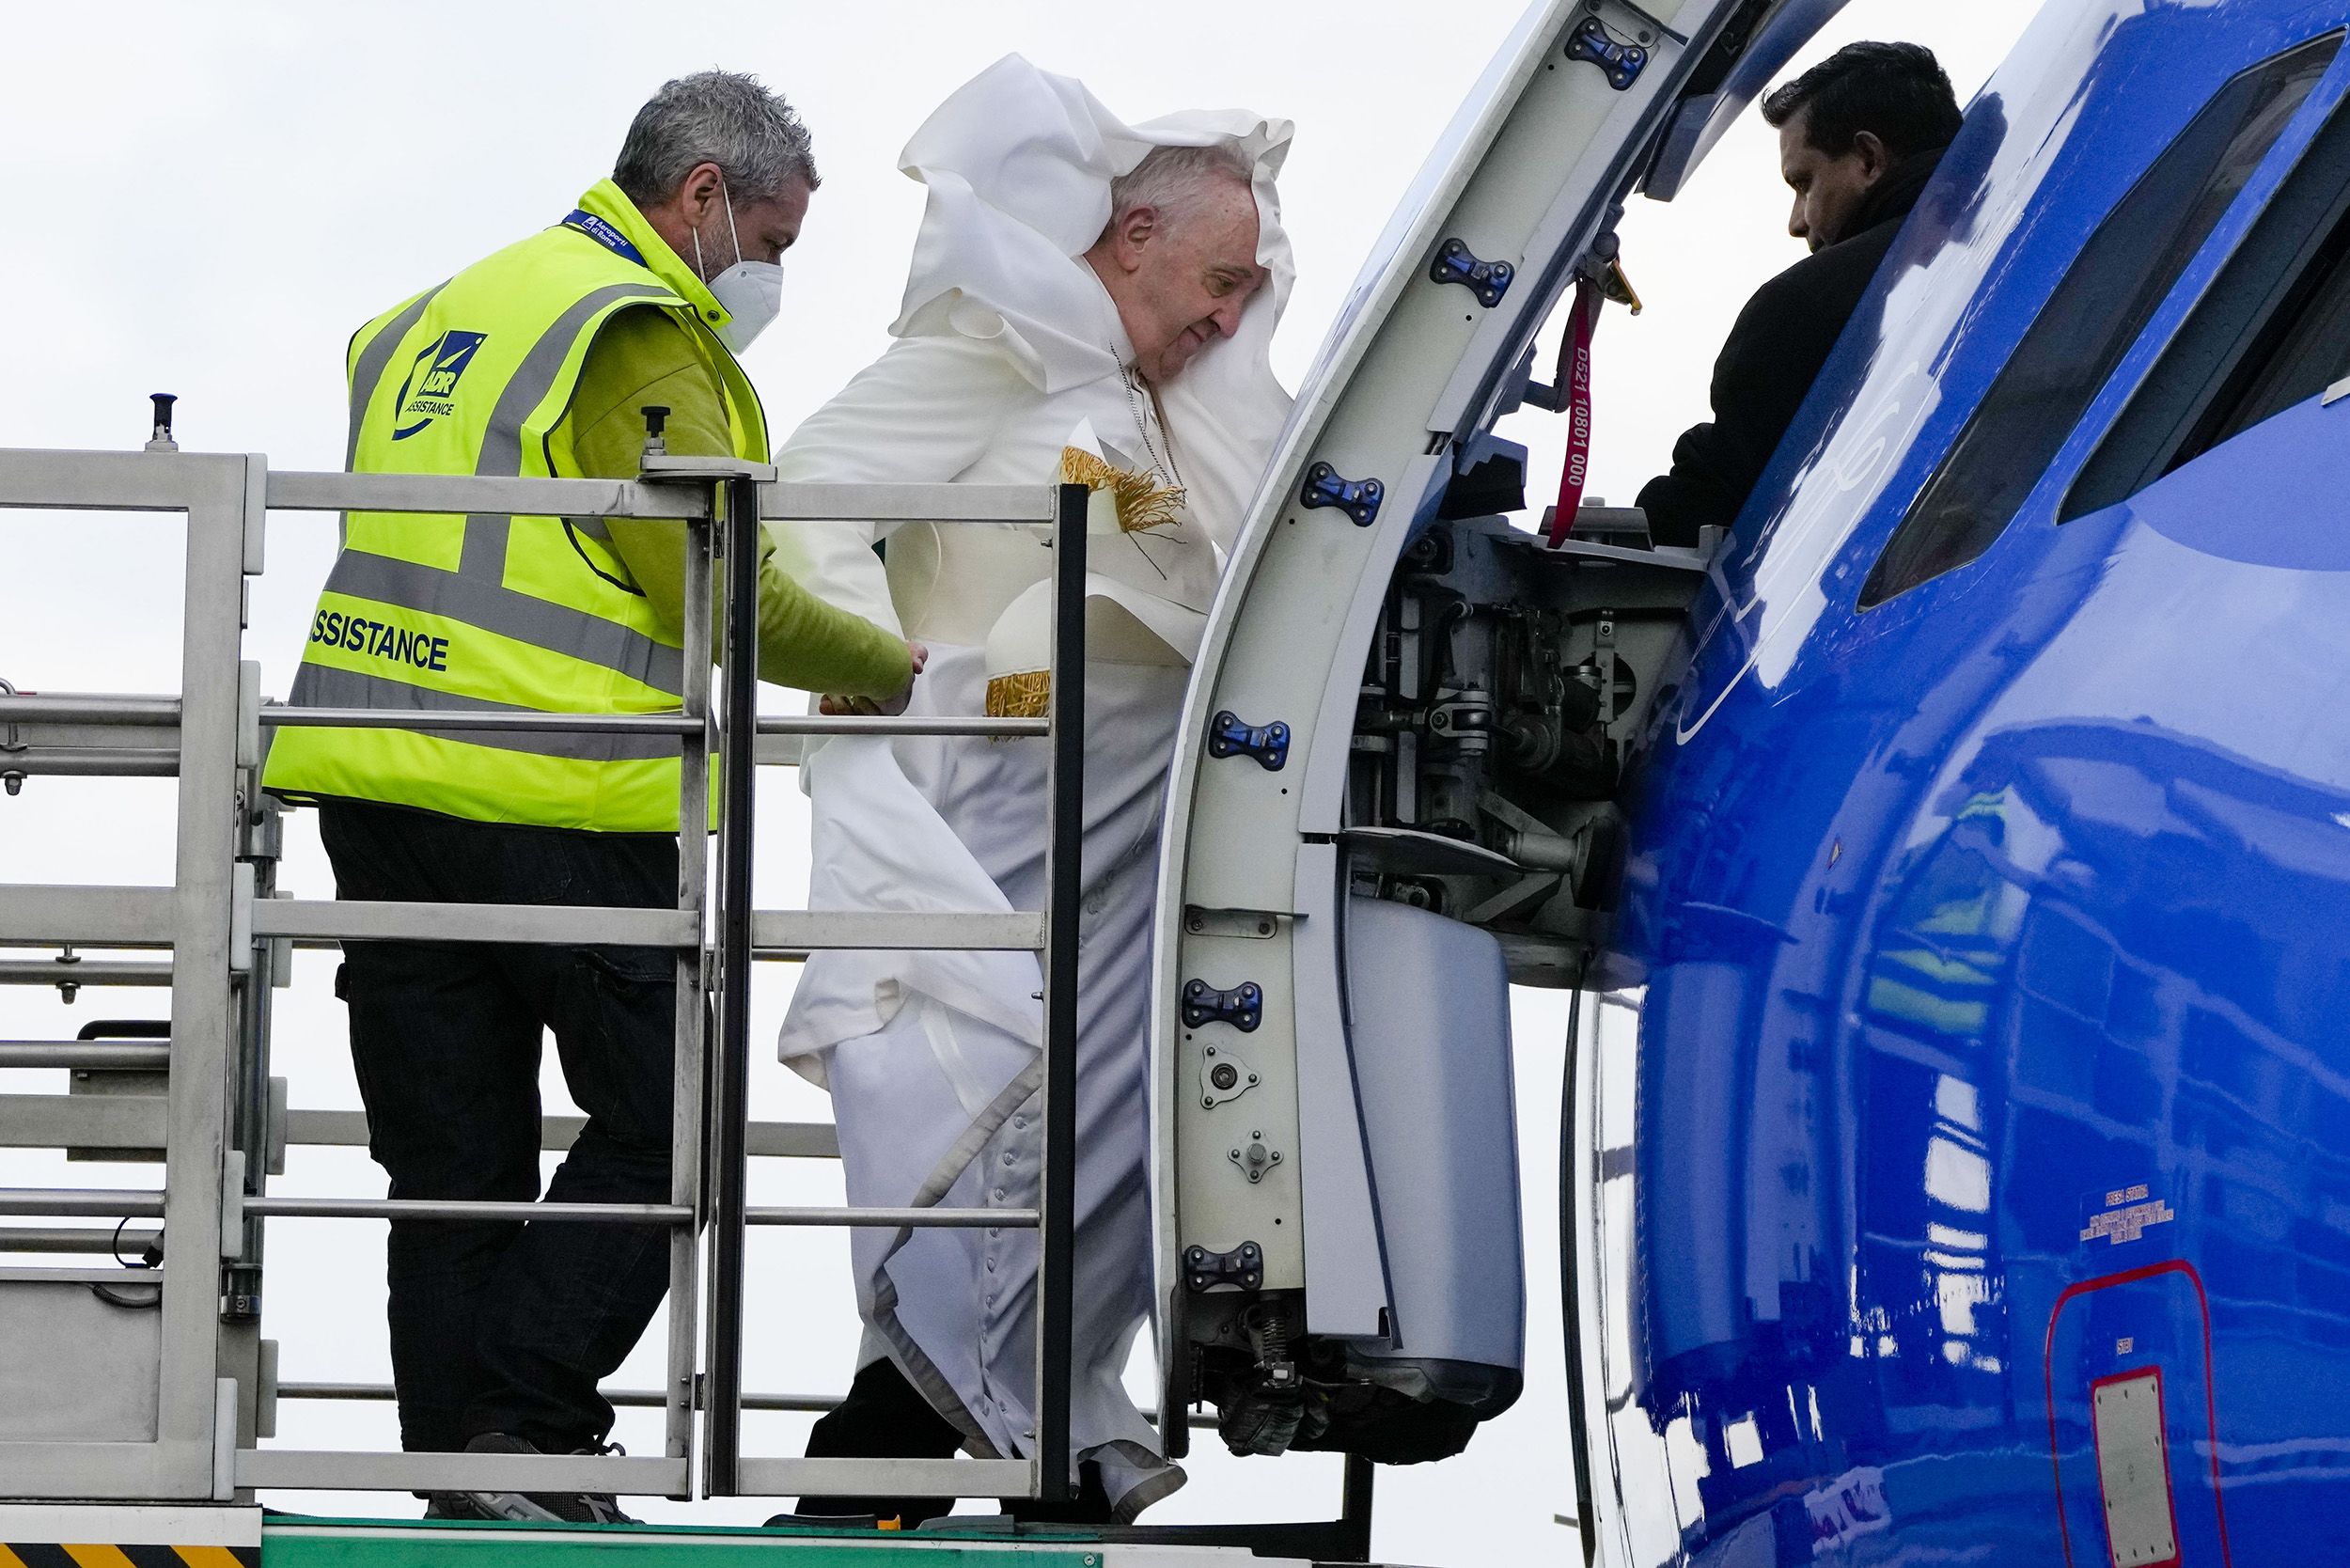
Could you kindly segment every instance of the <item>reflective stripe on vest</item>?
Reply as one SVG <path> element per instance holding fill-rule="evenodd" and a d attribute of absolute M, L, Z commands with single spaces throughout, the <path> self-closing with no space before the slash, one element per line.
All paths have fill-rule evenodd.
<path fill-rule="evenodd" d="M 679 692 L 682 678 L 682 653 L 618 623 L 508 588 L 504 584 L 510 520 L 506 514 L 468 515 L 457 572 L 346 549 L 330 573 L 325 590 L 447 615 L 511 638 L 619 671 L 665 692 Z M 609 285 L 574 304 L 533 346 L 497 398 L 473 472 L 480 476 L 519 477 L 523 471 L 522 433 L 525 420 L 547 398 L 585 322 L 626 299 L 669 297 L 656 283 Z M 352 442 L 354 457 L 360 428 L 393 351 L 372 352 L 387 337 L 396 348 L 438 289 L 377 334 L 360 355 L 360 369 L 372 369 L 372 378 L 353 380 Z M 307 696 L 298 675 L 292 700 L 306 705 L 328 706 Z"/>
<path fill-rule="evenodd" d="M 537 710 L 420 687 L 404 682 L 338 668 L 309 666 L 309 707 L 401 709 L 410 711 L 531 713 Z M 546 756 L 598 761 L 627 760 L 676 760 L 682 738 L 668 734 L 572 733 L 534 730 L 469 729 L 441 733 L 466 744 Z"/>
<path fill-rule="evenodd" d="M 290 698 L 297 705 L 397 711 L 650 713 L 679 711 L 686 657 L 632 585 L 599 520 L 356 513 L 345 517 L 345 544 L 327 580 Z M 741 369 L 661 277 L 568 228 L 555 228 L 501 252 L 362 328 L 347 359 L 352 395 L 347 464 L 354 471 L 575 476 L 563 420 L 592 336 L 614 312 L 644 301 L 679 320 L 709 364 L 728 406 L 738 456 L 764 460 L 764 425 Z M 287 727 L 274 737 L 265 785 L 293 798 L 349 795 L 484 820 L 611 831 L 675 831 L 682 737 L 491 729 L 453 731 Z"/>

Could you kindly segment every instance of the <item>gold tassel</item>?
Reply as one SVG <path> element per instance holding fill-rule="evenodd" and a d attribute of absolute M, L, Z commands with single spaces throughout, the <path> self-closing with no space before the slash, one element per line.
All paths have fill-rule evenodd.
<path fill-rule="evenodd" d="M 986 715 L 992 717 L 1039 717 L 1047 715 L 1051 675 L 1048 669 L 991 677 L 987 683 L 984 707 Z"/>
<path fill-rule="evenodd" d="M 1073 447 L 1064 448 L 1060 468 L 1061 482 L 1084 484 L 1094 490 L 1112 493 L 1121 531 L 1140 532 L 1175 525 L 1186 492 L 1182 488 L 1161 485 L 1151 474 L 1137 474 L 1121 469 L 1092 453 Z"/>

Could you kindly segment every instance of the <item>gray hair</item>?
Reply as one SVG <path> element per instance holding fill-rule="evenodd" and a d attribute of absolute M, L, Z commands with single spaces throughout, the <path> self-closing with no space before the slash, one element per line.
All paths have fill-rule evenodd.
<path fill-rule="evenodd" d="M 795 178 L 813 189 L 819 184 L 808 132 L 788 102 L 750 74 L 711 70 L 677 78 L 665 84 L 637 113 L 626 135 L 612 177 L 622 192 L 642 205 L 671 196 L 694 166 L 706 162 L 717 165 L 732 193 L 753 200 L 772 198 Z"/>
<path fill-rule="evenodd" d="M 1174 220 L 1195 209 L 1205 193 L 1220 180 L 1235 180 L 1246 188 L 1253 182 L 1253 165 L 1232 143 L 1220 141 L 1200 146 L 1160 146 L 1153 149 L 1130 171 L 1113 180 L 1110 189 L 1112 210 L 1108 227 L 1137 207 L 1152 207 Z"/>

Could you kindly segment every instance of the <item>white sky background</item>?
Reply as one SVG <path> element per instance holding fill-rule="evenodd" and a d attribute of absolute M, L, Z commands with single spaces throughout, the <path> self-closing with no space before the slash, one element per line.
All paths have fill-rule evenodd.
<path fill-rule="evenodd" d="M 1235 103 L 1294 118 L 1299 134 L 1281 187 L 1300 274 L 1275 361 L 1293 387 L 1373 238 L 1515 12 L 1298 0 L 1205 11 L 1041 0 L 535 7 L 447 4 L 40 7 L 0 4 L 0 187 L 17 193 L 17 229 L 0 271 L 12 300 L 9 375 L 0 379 L 0 445 L 124 449 L 145 439 L 148 391 L 180 393 L 179 437 L 191 449 L 266 452 L 275 468 L 336 468 L 342 457 L 344 343 L 361 321 L 560 214 L 609 165 L 633 111 L 664 78 L 714 64 L 758 71 L 803 109 L 824 178 L 801 244 L 789 258 L 783 314 L 746 358 L 779 437 L 883 349 L 920 210 L 920 190 L 894 168 L 903 140 L 946 93 L 1008 50 L 1080 79 L 1123 118 Z M 1795 259 L 1772 133 L 1749 113 L 1671 207 L 1636 199 L 1622 227 L 1624 263 L 1648 306 L 1638 320 L 1611 308 L 1597 337 L 1592 494 L 1626 505 L 1684 426 L 1705 416 L 1705 377 L 1723 333 L 1753 287 Z M 1379 1554 L 1425 1564 L 1562 1560 L 1570 1536 L 1551 1517 L 1571 1509 L 1556 1281 L 1556 1111 L 1564 1004 L 1554 993 L 1516 996 L 1529 1297 L 1527 1395 L 1453 1462 L 1379 1474 Z M 0 675 L 27 690 L 178 689 L 179 527 L 170 519 L 8 513 L 0 573 Z M 370 1222 L 273 1221 L 267 1320 L 289 1379 L 384 1380 L 380 1228 Z M 170 784 L 39 778 L 0 805 L 0 878 L 15 882 L 159 883 L 170 880 Z M 844 1388 L 856 1339 L 840 1235 L 768 1231 L 754 1240 L 747 1386 L 769 1392 Z M 1912 38 L 1936 49 L 1967 99 L 2029 19 L 2030 0 L 1856 0 L 1795 65 L 1858 37 Z M 1197 1434 L 1189 1487 L 1147 1515 L 1152 1522 L 1327 1516 L 1338 1505 L 1337 1459 L 1230 1460 L 1211 1430 Z M 310 514 L 278 515 L 245 646 L 282 696 L 331 553 L 331 523 Z M 304 954 L 279 1011 L 274 1063 L 299 1106 L 357 1106 L 327 955 Z M 760 903 L 797 904 L 805 892 L 806 812 L 791 774 L 771 770 L 761 787 Z M 0 990 L 0 1038 L 59 1038 L 92 1018 L 161 1014 L 162 992 L 86 993 L 68 1010 L 48 991 Z M 321 1448 L 396 1447 L 389 1405 L 283 1405 L 279 1442 Z M 383 1177 L 359 1151 L 296 1151 L 278 1191 L 380 1195 Z M 22 1154 L 0 1159 L 9 1184 L 152 1185 L 156 1171 Z M 811 1161 L 755 1164 L 753 1201 L 838 1201 L 838 1171 Z M 752 1109 L 761 1119 L 824 1120 L 823 1099 L 757 1050 Z M 1529 497 L 1555 489 L 1562 431 L 1549 415 L 1522 414 L 1505 429 L 1533 448 Z M 303 897 L 332 892 L 311 820 L 297 817 L 282 882 Z M 767 1501 L 643 1501 L 649 1517 L 755 1523 Z M 806 1418 L 750 1418 L 749 1452 L 798 1453 Z M 764 966 L 757 1034 L 779 1023 L 791 970 Z M 624 1412 L 617 1435 L 637 1452 L 660 1451 L 657 1412 Z M 663 1338 L 658 1322 L 616 1385 L 655 1384 Z M 286 1496 L 281 1507 L 363 1513 L 367 1499 Z M 0 1074 L 0 1090 L 62 1089 L 61 1074 Z"/>

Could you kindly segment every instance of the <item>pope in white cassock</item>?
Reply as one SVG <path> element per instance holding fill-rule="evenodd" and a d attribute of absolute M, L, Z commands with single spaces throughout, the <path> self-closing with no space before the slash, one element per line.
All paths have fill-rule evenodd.
<path fill-rule="evenodd" d="M 1096 487 L 1089 547 L 1072 1439 L 1083 1488 L 1073 1517 L 1126 1520 L 1183 1482 L 1122 1387 L 1121 1372 L 1152 1307 L 1147 1080 L 1150 930 L 1162 793 L 1185 684 L 1221 565 L 1289 405 L 1267 353 L 1293 274 L 1274 186 L 1292 126 L 1246 112 L 1191 112 L 1129 127 L 1077 84 L 1010 55 L 948 98 L 904 149 L 901 166 L 928 191 L 895 343 L 798 431 L 776 459 L 787 481 L 1087 482 Z M 807 963 L 782 1033 L 784 1059 L 831 1090 L 851 1202 L 1031 1209 L 1040 1200 L 1041 969 L 1034 953 L 827 953 Z M 1025 1456 L 1034 1445 L 1036 1231 L 993 1228 L 854 1232 L 853 1254 L 866 1338 L 849 1400 L 817 1426 L 810 1454 Z M 1034 741 L 836 739 L 811 757 L 814 907 L 940 911 L 1036 909 L 1044 905 L 1047 746 Z M 786 530 L 778 559 L 825 597 L 931 648 L 909 711 L 940 715 L 1043 712 L 1051 557 L 1045 529 L 905 525 L 876 557 L 874 525 Z M 946 1498 L 807 1498 L 804 1510 L 923 1517 L 948 1511 Z"/>

